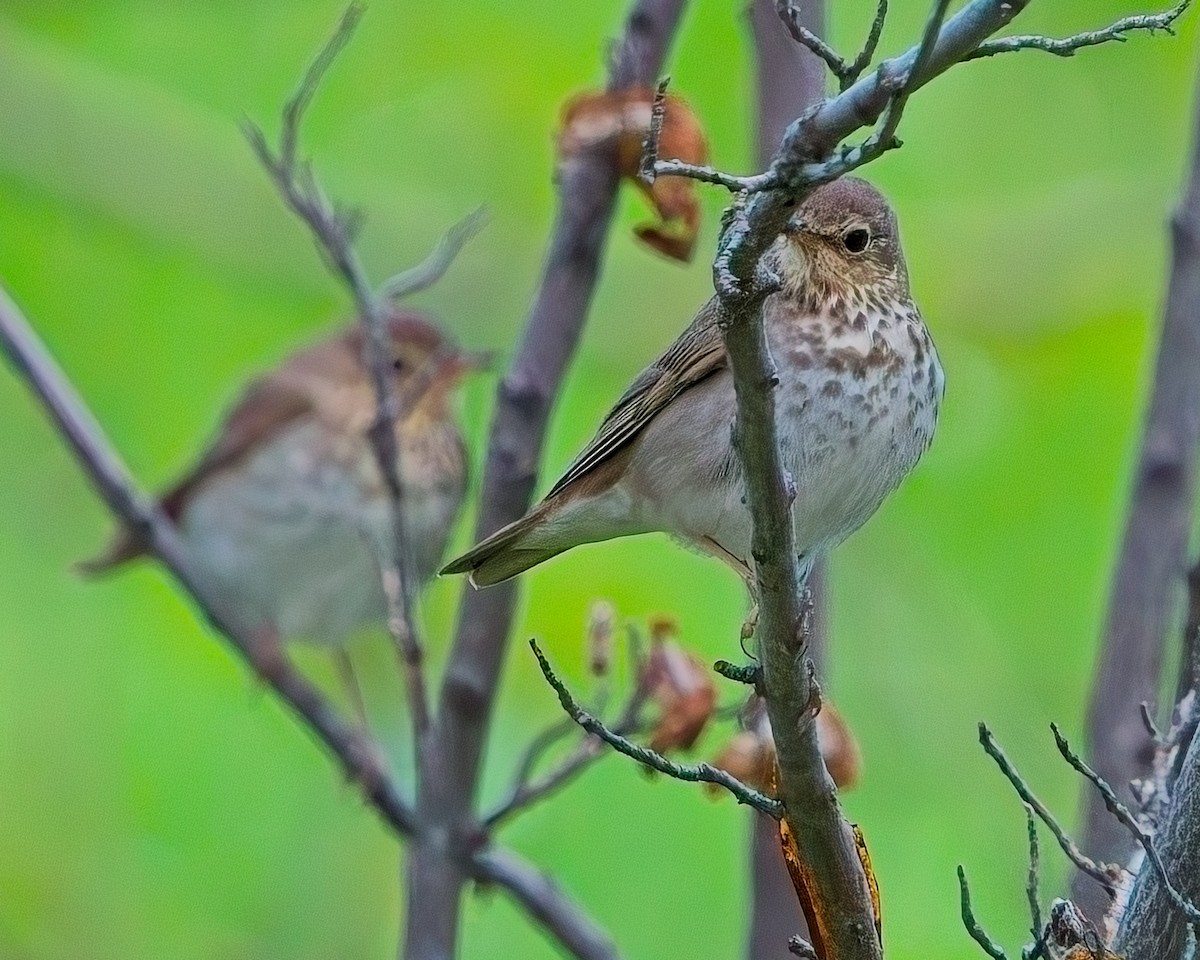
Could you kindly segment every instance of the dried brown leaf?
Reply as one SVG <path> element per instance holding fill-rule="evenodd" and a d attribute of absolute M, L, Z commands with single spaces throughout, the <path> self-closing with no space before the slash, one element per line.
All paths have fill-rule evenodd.
<path fill-rule="evenodd" d="M 704 663 L 684 650 L 673 638 L 674 626 L 671 621 L 658 620 L 651 623 L 651 652 L 644 664 L 639 683 L 659 709 L 659 717 L 650 739 L 649 747 L 659 753 L 692 747 L 715 711 L 717 693 L 710 672 Z"/>
<path fill-rule="evenodd" d="M 648 88 L 612 92 L 584 92 L 573 97 L 564 108 L 558 144 L 560 162 L 604 146 L 614 149 L 620 175 L 636 185 L 655 209 L 659 220 L 635 227 L 635 235 L 653 249 L 675 260 L 690 261 L 700 226 L 700 208 L 694 181 L 679 176 L 659 176 L 649 185 L 639 176 L 644 144 L 649 135 L 655 92 Z M 708 164 L 708 142 L 701 123 L 685 100 L 673 94 L 665 97 L 663 121 L 659 139 L 659 156 L 697 165 Z"/>

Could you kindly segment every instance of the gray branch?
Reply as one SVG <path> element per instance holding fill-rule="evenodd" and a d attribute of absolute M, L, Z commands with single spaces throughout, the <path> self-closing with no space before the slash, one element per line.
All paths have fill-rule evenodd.
<path fill-rule="evenodd" d="M 141 492 L 91 413 L 6 292 L 0 288 L 0 344 L 13 367 L 37 397 L 113 515 L 139 537 L 193 599 L 201 615 L 316 734 L 341 765 L 347 778 L 356 784 L 384 820 L 401 835 L 415 835 L 420 829 L 413 810 L 376 759 L 382 752 L 354 728 L 345 724 L 324 697 L 278 653 L 278 641 L 256 633 L 238 620 L 235 610 L 205 584 L 194 568 L 175 527 L 153 500 Z"/>
<path fill-rule="evenodd" d="M 615 157 L 604 148 L 572 159 L 560 168 L 558 179 L 559 206 L 541 281 L 516 352 L 499 386 L 484 468 L 476 540 L 521 517 L 531 502 L 551 408 L 582 334 L 600 265 L 620 181 Z M 479 592 L 465 591 L 439 702 L 432 742 L 439 763 L 421 783 L 417 808 L 448 832 L 470 821 L 487 734 L 515 610 L 516 586 L 510 583 Z M 418 844 L 408 860 L 409 890 L 406 956 L 410 960 L 436 960 L 454 955 L 463 872 L 431 848 Z M 637 0 L 632 4 L 621 39 L 614 45 L 608 83 L 609 90 L 652 86 L 658 77 L 684 7 L 684 0 Z"/>
<path fill-rule="evenodd" d="M 387 627 L 400 654 L 413 724 L 418 768 L 423 769 L 425 741 L 429 726 L 429 706 L 425 688 L 422 647 L 413 625 L 414 587 L 403 520 L 403 496 L 395 425 L 402 414 L 401 400 L 394 389 L 387 302 L 374 292 L 353 243 L 359 216 L 336 207 L 321 187 L 310 164 L 298 157 L 299 133 L 305 113 L 329 68 L 349 41 L 365 10 L 357 1 L 347 7 L 333 34 L 311 63 L 298 88 L 282 110 L 282 126 L 278 151 L 272 150 L 263 131 L 249 122 L 244 126 L 248 140 L 288 207 L 308 226 L 326 263 L 351 293 L 363 331 L 363 364 L 370 372 L 377 399 L 376 417 L 369 432 L 375 457 L 390 500 L 392 531 L 391 555 L 381 558 L 383 588 L 388 604 Z M 477 224 L 473 218 L 451 229 L 429 260 L 410 274 L 410 288 L 438 279 Z"/>
<path fill-rule="evenodd" d="M 1138 717 L 1140 703 L 1157 701 L 1166 639 L 1186 581 L 1196 485 L 1196 462 L 1200 441 L 1200 145 L 1200 118 L 1188 187 L 1172 222 L 1173 255 L 1155 372 L 1119 557 L 1114 572 L 1101 656 L 1088 715 L 1089 756 L 1098 772 L 1119 790 L 1149 773 L 1153 744 Z M 1093 796 L 1087 801 L 1085 843 L 1101 857 L 1123 861 L 1134 848 L 1128 835 L 1108 815 L 1098 797 Z M 1077 898 L 1085 909 L 1096 908 L 1076 890 Z"/>
<path fill-rule="evenodd" d="M 1147 856 L 1134 883 L 1129 902 L 1120 922 L 1112 949 L 1126 960 L 1185 960 L 1191 945 L 1190 923 L 1164 882 L 1159 868 Z M 1154 847 L 1159 858 L 1170 866 L 1177 886 L 1176 893 L 1192 904 L 1200 902 L 1200 737 L 1194 737 L 1186 754 L 1163 819 L 1154 836 Z"/>
<path fill-rule="evenodd" d="M 1137 15 L 1125 17 L 1102 29 L 1084 32 L 1064 38 L 1051 38 L 1039 35 L 1028 35 L 1000 38 L 983 43 L 963 60 L 973 60 L 1021 50 L 1035 50 L 1062 57 L 1073 56 L 1079 49 L 1111 42 L 1124 42 L 1128 33 L 1136 31 L 1154 32 L 1160 30 L 1170 32 L 1173 24 L 1191 4 L 1193 0 L 1182 0 L 1169 10 L 1153 15 Z"/>
<path fill-rule="evenodd" d="M 777 11 L 775 0 L 751 0 L 749 15 L 756 70 L 756 123 L 757 165 L 766 170 L 790 123 L 826 96 L 826 64 L 804 46 L 794 41 Z M 811 936 L 782 854 L 778 823 L 771 817 L 752 811 L 750 880 L 751 906 L 745 946 L 745 960 L 786 960 L 790 956 L 801 956 L 788 942 L 799 934 L 806 946 Z M 822 564 L 809 575 L 815 609 L 808 638 L 809 653 L 820 668 L 827 643 L 828 615 Z M 805 0 L 799 7 L 797 24 L 818 38 L 826 34 L 826 0 Z M 761 670 L 757 664 L 739 678 L 731 665 L 728 673 L 719 661 L 714 668 L 723 676 L 760 686 Z M 886 0 L 881 0 L 881 8 L 886 9 Z"/>
<path fill-rule="evenodd" d="M 600 719 L 590 714 L 581 707 L 565 685 L 557 676 L 535 641 L 531 640 L 530 646 L 547 681 L 557 694 L 561 705 L 570 718 L 590 735 L 598 738 L 618 752 L 649 768 L 672 778 L 691 783 L 708 783 L 723 787 L 741 803 L 746 804 L 763 813 L 779 819 L 783 812 L 783 805 L 777 800 L 767 796 L 743 783 L 732 775 L 707 763 L 683 764 L 672 761 L 654 750 L 633 742 L 605 725 Z"/>

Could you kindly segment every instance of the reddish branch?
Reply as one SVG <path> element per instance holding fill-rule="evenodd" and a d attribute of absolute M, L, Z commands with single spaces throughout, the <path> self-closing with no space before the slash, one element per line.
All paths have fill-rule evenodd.
<path fill-rule="evenodd" d="M 571 159 L 558 173 L 559 207 L 543 273 L 519 346 L 499 388 L 484 470 L 476 539 L 481 539 L 524 513 L 532 499 L 550 413 L 568 365 L 579 342 L 597 279 L 619 183 L 616 159 L 611 150 L 603 148 Z M 509 639 L 516 599 L 516 584 L 503 584 L 478 593 L 465 592 L 431 737 L 432 760 L 418 796 L 418 814 L 447 836 L 461 830 L 471 821 L 487 733 Z M 428 844 L 417 844 L 411 853 L 405 955 L 412 960 L 442 960 L 455 952 L 463 871 Z M 607 89 L 653 86 L 684 8 L 684 0 L 637 0 L 629 15 L 622 38 L 614 47 Z"/>
<path fill-rule="evenodd" d="M 1173 256 L 1157 362 L 1122 546 L 1115 570 L 1101 659 L 1088 717 L 1090 755 L 1099 773 L 1119 790 L 1149 772 L 1153 745 L 1138 712 L 1141 702 L 1157 700 L 1165 643 L 1186 583 L 1196 484 L 1196 462 L 1200 435 L 1200 251 L 1200 133 L 1184 198 L 1172 220 Z M 1098 858 L 1123 862 L 1133 850 L 1129 836 L 1109 816 L 1094 795 L 1087 805 L 1085 845 Z"/>

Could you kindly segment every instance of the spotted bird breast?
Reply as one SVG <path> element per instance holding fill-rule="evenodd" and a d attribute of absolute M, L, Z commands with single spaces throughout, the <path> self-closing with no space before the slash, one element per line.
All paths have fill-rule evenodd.
<path fill-rule="evenodd" d="M 944 376 L 934 345 L 915 305 L 909 299 L 891 300 L 867 293 L 862 301 L 833 301 L 816 314 L 778 296 L 768 301 L 766 312 L 767 333 L 780 378 L 777 413 L 782 455 L 796 485 L 795 520 L 798 549 L 808 554 L 823 553 L 857 530 L 901 483 L 931 443 L 944 387 Z"/>

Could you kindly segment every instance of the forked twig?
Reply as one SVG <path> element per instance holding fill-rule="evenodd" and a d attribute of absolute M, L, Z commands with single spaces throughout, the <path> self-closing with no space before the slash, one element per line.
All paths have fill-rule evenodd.
<path fill-rule="evenodd" d="M 634 743 L 610 729 L 600 720 L 583 710 L 565 685 L 556 675 L 535 640 L 530 640 L 530 646 L 547 681 L 557 694 L 564 710 L 583 729 L 606 743 L 615 750 L 660 773 L 685 782 L 703 782 L 718 785 L 729 791 L 737 800 L 777 819 L 783 815 L 783 805 L 779 800 L 769 797 L 750 787 L 731 775 L 706 763 L 690 764 L 675 763 L 655 751 Z"/>

